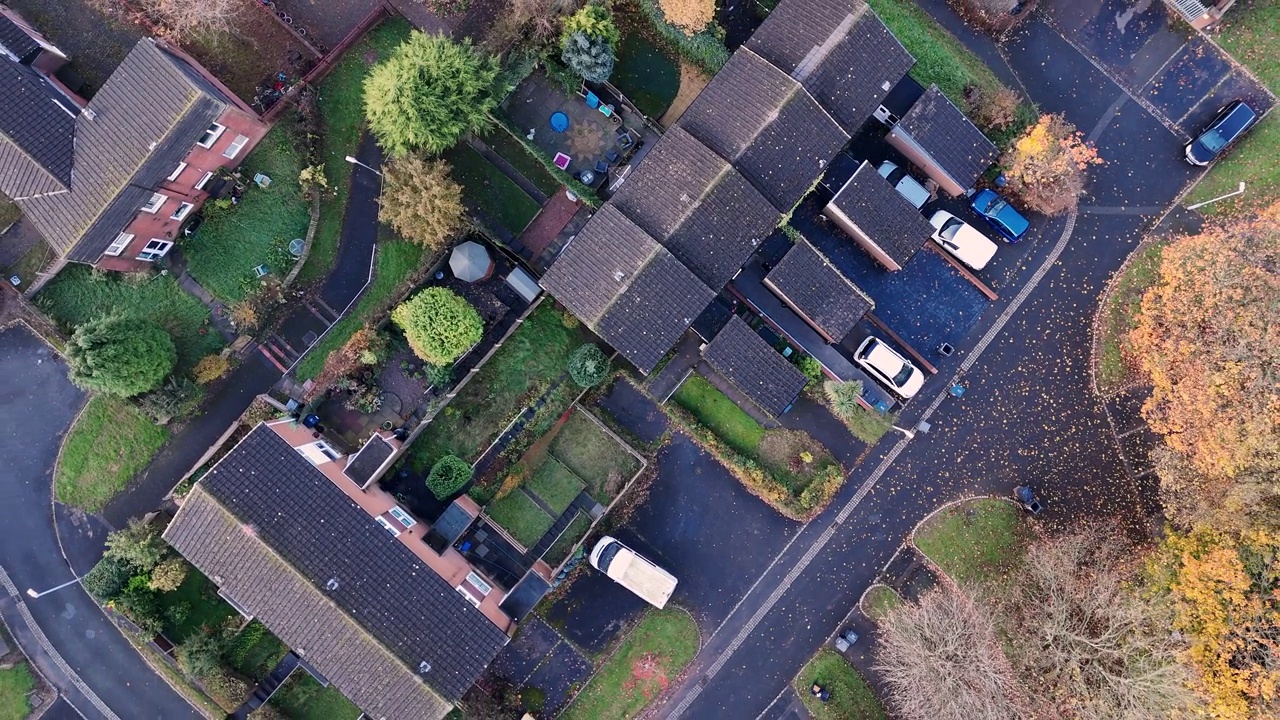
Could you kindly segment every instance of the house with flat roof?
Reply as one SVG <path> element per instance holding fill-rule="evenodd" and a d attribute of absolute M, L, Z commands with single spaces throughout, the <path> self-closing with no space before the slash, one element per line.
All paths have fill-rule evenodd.
<path fill-rule="evenodd" d="M 852 239 L 878 262 L 890 271 L 899 270 L 921 248 L 931 235 L 933 229 L 915 207 L 908 201 L 868 162 L 864 162 L 824 209 L 823 213 L 845 231 Z"/>
<path fill-rule="evenodd" d="M 796 243 L 765 277 L 763 283 L 829 343 L 838 344 L 874 306 L 873 301 L 809 244 L 803 240 Z"/>
<path fill-rule="evenodd" d="M 181 238 L 181 228 L 206 201 L 218 175 L 238 164 L 268 130 L 253 111 L 178 47 L 154 38 L 142 38 L 89 101 L 65 87 L 52 73 L 67 59 L 8 9 L 0 9 L 0 108 L 0 190 L 13 199 L 58 256 L 46 278 L 68 262 L 80 262 L 111 270 L 136 270 L 163 258 Z"/>
<path fill-rule="evenodd" d="M 999 150 L 935 85 L 930 87 L 892 128 L 887 138 L 888 143 L 897 149 L 938 184 L 941 189 L 956 198 L 973 187 L 998 157 Z"/>
<path fill-rule="evenodd" d="M 501 609 L 502 593 L 432 528 L 400 507 L 395 498 L 371 483 L 392 459 L 400 441 L 378 433 L 351 457 L 288 418 L 259 424 L 195 485 L 162 536 L 213 582 L 237 610 L 258 620 L 371 718 L 443 718 L 471 686 L 513 634 L 516 622 Z M 480 510 L 460 508 L 464 529 Z"/>
<path fill-rule="evenodd" d="M 785 358 L 736 314 L 702 350 L 702 358 L 724 378 L 745 395 L 767 415 L 776 417 L 787 411 L 808 383 L 808 378 L 792 363 Z"/>

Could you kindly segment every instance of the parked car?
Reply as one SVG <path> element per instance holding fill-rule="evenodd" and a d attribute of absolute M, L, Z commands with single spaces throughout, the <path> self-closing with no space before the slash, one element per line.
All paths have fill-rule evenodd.
<path fill-rule="evenodd" d="M 908 200 L 916 209 L 920 209 L 930 198 L 930 194 L 922 185 L 896 164 L 890 161 L 883 161 L 878 168 L 878 173 L 889 181 L 902 196 Z"/>
<path fill-rule="evenodd" d="M 1005 199 L 992 190 L 985 189 L 975 194 L 971 202 L 971 207 L 1005 238 L 1009 242 L 1017 242 L 1029 228 L 1029 223 L 1025 217 Z"/>
<path fill-rule="evenodd" d="M 997 251 L 997 245 L 983 234 L 947 211 L 939 210 L 930 219 L 930 223 L 935 229 L 932 238 L 935 242 L 965 265 L 974 270 L 982 270 L 990 261 Z"/>
<path fill-rule="evenodd" d="M 1242 101 L 1237 100 L 1224 107 L 1204 131 L 1185 147 L 1185 155 L 1188 162 L 1196 166 L 1206 166 L 1258 121 L 1258 115 L 1249 105 Z"/>
<path fill-rule="evenodd" d="M 663 608 L 677 585 L 677 578 L 612 537 L 604 536 L 595 545 L 588 557 L 589 563 L 615 581 L 659 609 Z"/>
<path fill-rule="evenodd" d="M 915 396 L 923 385 L 924 377 L 922 372 L 880 339 L 873 336 L 865 339 L 855 353 L 855 360 L 874 377 L 904 399 L 909 399 Z"/>

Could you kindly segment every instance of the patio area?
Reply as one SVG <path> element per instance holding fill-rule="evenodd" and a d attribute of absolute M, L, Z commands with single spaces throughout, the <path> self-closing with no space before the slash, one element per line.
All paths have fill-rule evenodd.
<path fill-rule="evenodd" d="M 520 129 L 528 139 L 564 170 L 591 187 L 599 187 L 605 183 L 610 169 L 626 161 L 627 157 L 637 149 L 641 133 L 627 128 L 618 112 L 611 110 L 607 116 L 603 110 L 611 104 L 607 98 L 601 98 L 591 93 L 570 95 L 541 73 L 535 73 L 525 80 L 503 103 L 502 110 Z"/>

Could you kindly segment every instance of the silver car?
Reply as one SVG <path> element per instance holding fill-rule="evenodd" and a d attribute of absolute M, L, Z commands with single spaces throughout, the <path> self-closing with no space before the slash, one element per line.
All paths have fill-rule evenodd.
<path fill-rule="evenodd" d="M 877 170 L 880 175 L 888 180 L 903 197 L 918 210 L 930 199 L 930 193 L 917 181 L 904 170 L 891 161 L 884 161 L 879 166 Z"/>

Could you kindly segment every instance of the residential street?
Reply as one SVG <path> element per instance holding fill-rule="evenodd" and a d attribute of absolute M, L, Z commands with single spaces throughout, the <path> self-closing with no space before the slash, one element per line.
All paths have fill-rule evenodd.
<path fill-rule="evenodd" d="M 1049 506 L 1043 522 L 1053 525 L 1099 517 L 1125 517 L 1136 527 L 1145 526 L 1135 489 L 1126 474 L 1103 408 L 1093 393 L 1090 371 L 1091 322 L 1101 288 L 1140 238 L 1141 233 L 1195 175 L 1181 159 L 1181 141 L 1070 46 L 1042 18 L 1033 18 L 1006 48 L 1017 76 L 1044 110 L 1063 113 L 1095 142 L 1107 164 L 1095 170 L 1079 216 L 1065 223 L 1070 232 L 1060 256 L 1040 278 L 1035 276 L 1065 234 L 1057 230 L 1026 261 L 1016 286 L 1039 281 L 1003 325 L 1006 309 L 1020 301 L 1011 293 L 989 309 L 958 356 L 942 367 L 898 425 L 910 428 L 925 414 L 932 428 L 910 440 L 898 434 L 888 437 L 858 469 L 830 509 L 806 527 L 771 565 L 735 612 L 707 641 L 685 681 L 661 709 L 660 717 L 733 717 L 780 716 L 788 702 L 774 702 L 798 669 L 827 638 L 831 637 L 916 523 L 943 502 L 974 494 L 1006 495 L 1018 482 L 1031 481 Z M 962 398 L 951 397 L 946 388 L 961 366 Z"/>

